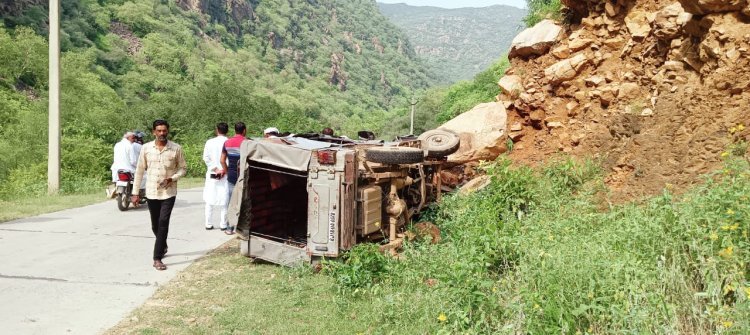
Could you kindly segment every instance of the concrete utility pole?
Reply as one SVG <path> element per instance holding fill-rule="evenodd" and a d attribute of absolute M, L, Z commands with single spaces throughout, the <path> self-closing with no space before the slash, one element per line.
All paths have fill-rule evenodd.
<path fill-rule="evenodd" d="M 410 128 L 409 135 L 413 135 L 414 133 L 413 127 L 414 123 L 414 110 L 415 106 L 418 102 L 419 101 L 412 97 L 411 101 L 410 102 L 411 106 L 410 121 Z"/>
<path fill-rule="evenodd" d="M 58 194 L 60 187 L 60 132 L 60 55 L 59 29 L 60 23 L 60 4 L 59 0 L 49 0 L 49 106 L 48 111 L 49 115 L 48 148 L 48 194 Z"/>

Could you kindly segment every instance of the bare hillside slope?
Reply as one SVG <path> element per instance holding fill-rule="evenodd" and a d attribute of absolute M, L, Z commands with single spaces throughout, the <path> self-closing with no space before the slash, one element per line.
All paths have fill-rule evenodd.
<path fill-rule="evenodd" d="M 503 93 L 496 98 L 505 104 L 508 111 L 509 134 L 515 143 L 510 157 L 518 161 L 531 163 L 538 162 L 557 152 L 565 152 L 576 156 L 603 157 L 608 173 L 606 181 L 616 198 L 627 199 L 657 192 L 666 186 L 680 189 L 699 181 L 698 176 L 717 168 L 725 151 L 733 143 L 741 142 L 747 135 L 750 76 L 748 52 L 750 48 L 750 6 L 746 1 L 724 1 L 719 6 L 696 0 L 664 1 L 659 0 L 602 2 L 590 1 L 564 1 L 577 4 L 568 8 L 570 24 L 558 25 L 560 32 L 548 43 L 532 43 L 532 47 L 524 49 L 518 36 L 511 51 L 511 66 L 500 83 Z M 745 151 L 741 145 L 736 151 Z"/>

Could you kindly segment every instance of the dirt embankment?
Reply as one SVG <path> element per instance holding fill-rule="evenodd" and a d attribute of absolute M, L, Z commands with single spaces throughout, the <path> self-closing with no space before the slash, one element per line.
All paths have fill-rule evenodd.
<path fill-rule="evenodd" d="M 514 142 L 514 149 L 510 155 L 514 161 L 535 164 L 560 151 L 581 157 L 603 157 L 608 174 L 606 180 L 616 199 L 623 200 L 656 193 L 668 184 L 682 189 L 698 181 L 698 176 L 719 167 L 722 153 L 731 142 L 731 133 L 739 123 L 747 127 L 750 106 L 750 5 L 745 1 L 725 1 L 718 5 L 707 5 L 701 0 L 659 1 L 575 1 L 575 8 L 568 7 L 568 24 L 547 22 L 547 30 L 535 32 L 537 36 L 553 36 L 545 41 L 531 37 L 527 45 L 514 43 L 511 53 L 511 64 L 500 84 L 504 92 L 496 98 L 505 105 L 508 112 L 509 135 Z M 734 136 L 747 137 L 747 130 L 740 130 Z"/>

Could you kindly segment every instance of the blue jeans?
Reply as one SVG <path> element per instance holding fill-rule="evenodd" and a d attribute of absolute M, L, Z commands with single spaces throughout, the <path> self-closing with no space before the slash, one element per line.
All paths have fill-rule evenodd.
<path fill-rule="evenodd" d="M 228 182 L 228 188 L 227 205 L 227 209 L 228 209 L 231 202 L 232 194 L 236 184 L 234 183 Z"/>

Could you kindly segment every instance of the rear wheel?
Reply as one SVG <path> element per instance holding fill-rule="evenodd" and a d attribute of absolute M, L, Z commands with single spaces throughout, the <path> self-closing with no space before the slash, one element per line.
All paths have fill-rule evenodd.
<path fill-rule="evenodd" d="M 427 151 L 427 156 L 433 158 L 441 158 L 449 155 L 458 150 L 460 143 L 460 139 L 455 133 L 441 129 L 433 129 L 425 132 L 418 137 L 422 142 L 422 149 Z"/>
<path fill-rule="evenodd" d="M 130 204 L 129 197 L 124 193 L 118 193 L 117 196 L 117 201 L 118 209 L 121 211 L 127 211 Z"/>
<path fill-rule="evenodd" d="M 372 147 L 367 149 L 366 150 L 366 157 L 368 161 L 387 164 L 409 164 L 422 162 L 424 158 L 424 154 L 421 149 L 409 147 Z"/>

